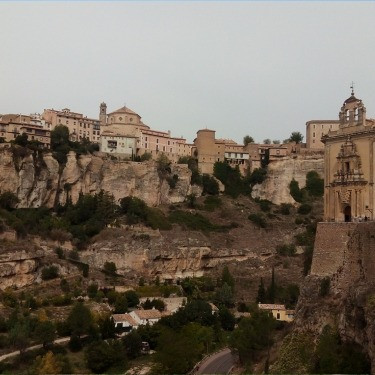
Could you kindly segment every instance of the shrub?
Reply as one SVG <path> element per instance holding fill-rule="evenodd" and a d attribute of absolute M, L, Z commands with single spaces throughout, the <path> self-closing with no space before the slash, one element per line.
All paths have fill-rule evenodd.
<path fill-rule="evenodd" d="M 203 174 L 202 179 L 203 190 L 203 194 L 206 194 L 215 195 L 219 194 L 219 185 L 215 178 L 214 177 L 207 174 Z"/>
<path fill-rule="evenodd" d="M 260 200 L 259 203 L 259 205 L 262 211 L 266 212 L 270 211 L 272 203 L 268 200 Z"/>
<path fill-rule="evenodd" d="M 174 176 L 169 176 L 167 179 L 167 181 L 171 189 L 174 189 L 176 186 L 179 178 L 177 174 L 172 175 Z"/>
<path fill-rule="evenodd" d="M 204 208 L 208 211 L 213 211 L 217 208 L 218 208 L 222 205 L 222 201 L 219 197 L 215 196 L 207 196 L 204 201 Z"/>
<path fill-rule="evenodd" d="M 296 254 L 296 246 L 293 244 L 284 244 L 282 245 L 278 245 L 276 249 L 278 254 L 282 256 L 292 256 Z"/>
<path fill-rule="evenodd" d="M 151 160 L 152 158 L 152 154 L 147 152 L 146 152 L 140 156 L 140 160 L 141 162 Z"/>
<path fill-rule="evenodd" d="M 298 216 L 295 220 L 295 224 L 300 225 L 303 223 L 303 218 L 299 217 Z"/>
<path fill-rule="evenodd" d="M 303 204 L 298 208 L 298 212 L 299 214 L 306 215 L 310 213 L 312 209 L 312 206 L 308 204 L 305 203 Z"/>
<path fill-rule="evenodd" d="M 10 210 L 14 208 L 19 201 L 18 197 L 13 193 L 9 191 L 6 191 L 0 194 L 0 208 L 7 209 L 5 210 Z"/>
<path fill-rule="evenodd" d="M 146 215 L 145 224 L 153 229 L 168 230 L 172 228 L 171 224 L 168 220 L 168 219 L 164 214 L 162 211 L 157 208 L 155 208 L 147 207 L 146 211 Z"/>
<path fill-rule="evenodd" d="M 323 297 L 327 296 L 330 290 L 330 278 L 328 277 L 326 277 L 321 280 L 320 285 L 319 296 Z"/>
<path fill-rule="evenodd" d="M 265 228 L 267 227 L 267 223 L 263 215 L 255 213 L 248 215 L 248 219 L 251 221 L 256 225 L 261 228 Z"/>
<path fill-rule="evenodd" d="M 306 178 L 306 190 L 310 193 L 308 194 L 315 197 L 319 197 L 323 196 L 324 192 L 324 181 L 319 175 L 316 171 L 311 171 L 307 173 Z"/>
<path fill-rule="evenodd" d="M 290 214 L 290 210 L 292 206 L 291 204 L 283 203 L 282 203 L 280 207 L 280 213 L 284 215 L 288 215 Z"/>
<path fill-rule="evenodd" d="M 267 169 L 263 168 L 256 168 L 258 169 L 254 169 L 254 170 L 251 174 L 248 179 L 248 182 L 253 186 L 256 184 L 261 184 L 267 177 Z"/>
<path fill-rule="evenodd" d="M 104 266 L 103 268 L 104 272 L 108 273 L 109 275 L 116 276 L 117 268 L 115 263 L 113 262 L 105 262 Z"/>
<path fill-rule="evenodd" d="M 58 277 L 58 268 L 55 266 L 51 266 L 47 267 L 44 267 L 41 274 L 42 280 L 50 280 Z"/>
<path fill-rule="evenodd" d="M 87 294 L 90 299 L 94 299 L 96 296 L 98 292 L 98 284 L 94 283 L 91 284 L 90 283 L 87 289 Z"/>
<path fill-rule="evenodd" d="M 176 210 L 176 211 L 171 212 L 169 216 L 169 220 L 174 223 L 177 223 L 190 229 L 194 230 L 209 231 L 213 231 L 218 230 L 219 227 L 211 223 L 209 219 L 197 213 L 193 214 L 185 211 Z"/>
<path fill-rule="evenodd" d="M 76 335 L 72 335 L 70 338 L 69 343 L 68 345 L 70 350 L 73 352 L 77 352 L 81 350 L 82 348 L 82 343 L 80 338 Z"/>
<path fill-rule="evenodd" d="M 72 302 L 72 300 L 71 295 L 67 294 L 63 295 L 54 296 L 51 301 L 54 306 L 67 306 L 71 304 Z"/>
<path fill-rule="evenodd" d="M 61 247 L 57 247 L 55 250 L 55 252 L 57 255 L 59 259 L 65 259 L 65 256 L 64 251 Z"/>
<path fill-rule="evenodd" d="M 302 202 L 303 198 L 303 194 L 299 186 L 298 182 L 293 179 L 292 180 L 289 185 L 290 194 L 296 202 Z"/>

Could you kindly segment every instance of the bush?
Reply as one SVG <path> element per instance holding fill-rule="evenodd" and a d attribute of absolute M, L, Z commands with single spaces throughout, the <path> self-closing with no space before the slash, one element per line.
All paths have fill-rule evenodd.
<path fill-rule="evenodd" d="M 298 216 L 295 220 L 295 224 L 300 225 L 304 222 L 303 218 L 299 217 Z"/>
<path fill-rule="evenodd" d="M 155 230 L 157 229 L 162 230 L 169 230 L 172 228 L 171 224 L 168 220 L 168 219 L 160 209 L 156 208 L 147 207 L 146 211 L 146 215 L 145 224 Z"/>
<path fill-rule="evenodd" d="M 197 213 L 193 214 L 188 212 L 177 210 L 170 213 L 169 218 L 171 222 L 179 224 L 188 228 L 192 230 L 211 231 L 215 231 L 220 229 L 220 227 L 215 225 L 211 223 L 209 219 Z"/>
<path fill-rule="evenodd" d="M 167 181 L 171 189 L 174 189 L 176 186 L 179 178 L 177 174 L 172 175 L 174 176 L 169 176 L 167 179 Z"/>
<path fill-rule="evenodd" d="M 113 262 L 105 262 L 103 269 L 105 273 L 106 273 L 112 276 L 116 276 L 117 268 L 115 263 Z"/>
<path fill-rule="evenodd" d="M 282 256 L 292 256 L 296 254 L 296 246 L 293 244 L 284 244 L 282 245 L 278 245 L 276 249 L 278 254 Z"/>
<path fill-rule="evenodd" d="M 280 207 L 280 213 L 284 215 L 288 215 L 290 214 L 290 210 L 292 206 L 291 204 L 282 203 Z"/>
<path fill-rule="evenodd" d="M 48 267 L 44 267 L 41 274 L 42 280 L 49 280 L 54 279 L 58 277 L 58 268 L 55 266 L 50 266 Z"/>
<path fill-rule="evenodd" d="M 293 179 L 290 183 L 289 186 L 290 194 L 296 202 L 302 202 L 303 198 L 303 194 L 299 186 L 298 182 Z"/>
<path fill-rule="evenodd" d="M 248 215 L 248 219 L 251 221 L 256 225 L 261 228 L 265 228 L 267 227 L 267 223 L 263 215 L 255 213 Z"/>
<path fill-rule="evenodd" d="M 7 209 L 5 210 L 10 210 L 14 208 L 19 202 L 19 200 L 17 196 L 13 193 L 9 191 L 6 191 L 0 194 L 0 208 Z"/>
<path fill-rule="evenodd" d="M 298 212 L 299 214 L 306 215 L 310 213 L 312 209 L 312 206 L 308 204 L 305 203 L 303 204 L 298 208 Z"/>
<path fill-rule="evenodd" d="M 98 284 L 94 283 L 90 284 L 89 285 L 87 288 L 87 294 L 90 299 L 94 299 L 97 295 L 98 291 Z"/>
<path fill-rule="evenodd" d="M 219 185 L 215 178 L 214 177 L 207 174 L 203 174 L 202 179 L 203 191 L 203 195 L 206 194 L 215 195 L 219 194 Z"/>
<path fill-rule="evenodd" d="M 73 250 L 69 252 L 68 257 L 73 260 L 78 261 L 79 261 L 80 257 L 78 252 L 75 250 Z"/>
<path fill-rule="evenodd" d="M 326 277 L 321 280 L 320 285 L 319 296 L 323 297 L 327 296 L 330 290 L 330 278 L 328 277 Z"/>
<path fill-rule="evenodd" d="M 256 184 L 261 184 L 267 177 L 267 169 L 263 168 L 256 168 L 251 174 L 248 179 L 248 182 L 253 186 Z"/>
<path fill-rule="evenodd" d="M 260 200 L 259 203 L 259 205 L 262 211 L 267 212 L 269 212 L 271 208 L 272 202 L 271 202 L 268 200 Z"/>
<path fill-rule="evenodd" d="M 146 152 L 140 156 L 140 160 L 141 162 L 151 160 L 152 158 L 152 154 L 147 152 Z"/>
<path fill-rule="evenodd" d="M 306 178 L 306 189 L 311 196 L 316 197 L 322 197 L 324 193 L 324 181 L 319 175 L 316 171 L 311 171 L 307 173 Z"/>
<path fill-rule="evenodd" d="M 70 350 L 73 352 L 77 352 L 81 350 L 82 348 L 82 343 L 80 338 L 76 335 L 72 335 L 70 338 L 69 343 L 68 345 Z"/>
<path fill-rule="evenodd" d="M 55 250 L 55 252 L 57 255 L 59 259 L 65 259 L 65 256 L 64 251 L 61 247 L 57 247 Z"/>
<path fill-rule="evenodd" d="M 205 210 L 209 211 L 213 211 L 217 208 L 218 208 L 222 205 L 222 201 L 219 197 L 215 196 L 207 196 L 204 201 L 204 206 Z"/>

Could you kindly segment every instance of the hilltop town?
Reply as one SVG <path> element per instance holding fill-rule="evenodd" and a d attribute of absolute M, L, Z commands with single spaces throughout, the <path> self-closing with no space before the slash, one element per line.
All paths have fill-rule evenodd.
<path fill-rule="evenodd" d="M 1 370 L 10 373 L 101 373 L 108 371 L 126 373 L 211 373 L 210 363 L 224 361 L 219 372 L 290 373 L 366 373 L 374 366 L 373 343 L 373 277 L 375 261 L 371 252 L 373 247 L 373 210 L 375 205 L 373 147 L 375 119 L 367 118 L 365 104 L 352 93 L 341 106 L 338 120 L 311 120 L 306 122 L 306 136 L 297 131 L 283 142 L 266 140 L 260 144 L 247 135 L 243 144 L 217 137 L 214 130 L 200 129 L 192 143 L 144 124 L 140 115 L 125 106 L 107 115 L 107 104 L 101 103 L 98 120 L 66 109 L 47 109 L 40 115 L 5 114 L 0 116 L 0 246 Z"/>

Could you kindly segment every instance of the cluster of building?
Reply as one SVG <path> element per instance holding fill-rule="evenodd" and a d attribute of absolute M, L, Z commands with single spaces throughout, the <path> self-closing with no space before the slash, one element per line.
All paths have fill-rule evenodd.
<path fill-rule="evenodd" d="M 340 120 L 314 120 L 306 122 L 306 143 L 262 144 L 257 143 L 239 144 L 229 139 L 216 138 L 214 130 L 206 129 L 198 130 L 197 135 L 192 143 L 188 143 L 185 138 L 172 136 L 170 131 L 161 131 L 152 129 L 142 121 L 141 116 L 134 111 L 125 106 L 107 114 L 107 107 L 106 103 L 101 103 L 99 110 L 99 119 L 88 118 L 81 113 L 73 112 L 67 107 L 61 110 L 45 109 L 42 114 L 33 114 L 29 115 L 13 114 L 0 115 L 0 139 L 4 142 L 9 142 L 15 139 L 19 134 L 26 133 L 30 141 L 34 140 L 40 142 L 43 147 L 49 147 L 51 131 L 58 125 L 63 125 L 67 127 L 72 141 L 81 141 L 85 139 L 99 144 L 101 152 L 112 155 L 120 159 L 133 160 L 147 153 L 155 160 L 162 152 L 173 162 L 178 162 L 180 157 L 189 156 L 197 158 L 199 168 L 202 173 L 212 173 L 215 162 L 226 162 L 233 167 L 238 167 L 242 173 L 256 168 L 289 155 L 312 151 L 322 152 L 324 148 L 322 138 L 330 132 L 338 131 L 341 123 L 348 116 L 347 112 L 340 114 Z M 363 126 L 370 127 L 375 124 L 375 120 L 366 118 L 365 110 L 351 115 L 363 122 Z"/>

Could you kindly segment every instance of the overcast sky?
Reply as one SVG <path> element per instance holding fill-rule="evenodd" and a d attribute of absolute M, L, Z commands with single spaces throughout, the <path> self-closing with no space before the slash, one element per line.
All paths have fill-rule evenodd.
<path fill-rule="evenodd" d="M 350 95 L 350 83 L 354 80 L 356 96 L 364 101 L 369 118 L 375 116 L 375 2 L 154 2 L 0 2 L 0 113 L 21 113 L 42 112 L 44 108 L 67 108 L 98 119 L 99 102 L 106 101 L 109 112 L 126 105 L 141 115 L 144 122 L 156 130 L 171 130 L 173 135 L 186 137 L 190 143 L 200 128 L 216 129 L 216 138 L 231 138 L 240 142 L 245 134 L 249 134 L 259 141 L 267 138 L 284 140 L 293 131 L 305 132 L 305 122 L 314 119 L 337 119 L 342 102 Z"/>

